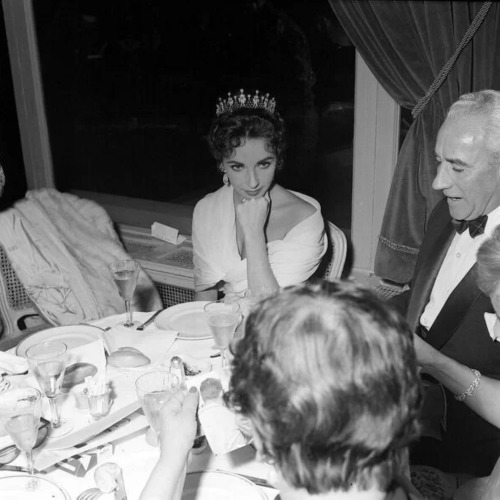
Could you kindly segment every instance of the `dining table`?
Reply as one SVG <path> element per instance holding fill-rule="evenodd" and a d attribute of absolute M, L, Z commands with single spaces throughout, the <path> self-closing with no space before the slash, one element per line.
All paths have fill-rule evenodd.
<path fill-rule="evenodd" d="M 183 333 L 166 327 L 161 321 L 163 312 L 142 330 L 117 326 L 126 318 L 124 314 L 109 316 L 90 323 L 108 351 L 113 351 L 123 346 L 132 346 L 146 353 L 152 362 L 146 366 L 129 368 L 106 367 L 109 379 L 116 382 L 121 402 L 111 407 L 109 416 L 96 422 L 88 419 L 88 425 L 83 419 L 88 418 L 87 412 L 72 405 L 62 408 L 62 418 L 80 423 L 78 429 L 61 439 L 60 445 L 50 449 L 50 435 L 40 447 L 34 450 L 35 466 L 38 476 L 54 483 L 71 499 L 76 499 L 84 491 L 96 487 L 94 472 L 103 463 L 114 463 L 121 467 L 127 499 L 138 499 L 159 456 L 159 447 L 151 443 L 151 432 L 136 395 L 135 382 L 140 375 L 155 369 L 168 369 L 171 357 L 176 355 L 200 366 L 203 371 L 222 377 L 228 376 L 228 369 L 221 368 L 221 358 L 212 338 L 208 335 L 201 338 L 191 338 L 179 334 Z M 252 483 L 262 500 L 274 500 L 279 492 L 264 481 L 265 486 L 257 485 L 259 479 L 267 480 L 273 472 L 271 466 L 258 460 L 255 449 L 249 444 L 228 453 L 215 455 L 207 444 L 203 449 L 190 452 L 187 464 L 187 472 L 206 471 L 224 471 L 246 479 Z M 29 374 L 13 375 L 6 378 L 12 385 L 31 383 Z M 142 323 L 152 316 L 153 312 L 134 312 L 134 320 Z M 22 453 L 8 466 L 25 466 L 25 459 Z M 0 486 L 3 478 L 21 473 L 4 470 L 0 465 Z M 188 386 L 197 385 L 196 376 L 186 378 Z M 50 330 L 33 333 L 43 339 L 49 336 Z M 204 499 L 200 496 L 182 496 L 187 500 Z M 99 498 L 114 498 L 113 494 L 106 493 Z M 19 349 L 14 348 L 9 352 L 20 355 Z M 64 333 L 59 333 L 59 337 L 64 341 Z M 179 305 L 171 307 L 183 308 Z"/>

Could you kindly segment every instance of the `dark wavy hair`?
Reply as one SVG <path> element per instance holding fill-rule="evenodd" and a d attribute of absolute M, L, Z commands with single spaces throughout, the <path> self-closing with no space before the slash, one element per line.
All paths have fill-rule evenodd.
<path fill-rule="evenodd" d="M 224 158 L 229 158 L 233 154 L 234 149 L 244 144 L 246 139 L 263 139 L 267 141 L 266 151 L 276 155 L 278 170 L 283 166 L 286 147 L 286 134 L 284 121 L 277 112 L 271 113 L 264 109 L 241 108 L 229 113 L 225 113 L 215 118 L 211 125 L 208 135 L 208 142 L 211 153 L 219 166 Z"/>
<path fill-rule="evenodd" d="M 379 300 L 371 291 L 346 282 L 318 282 L 284 289 L 279 295 L 261 302 L 247 318 L 245 337 L 235 346 L 229 390 L 225 396 L 226 404 L 251 421 L 259 450 L 274 462 L 287 483 L 296 488 L 305 488 L 311 495 L 335 490 L 347 491 L 355 483 L 362 491 L 376 486 L 383 491 L 390 491 L 393 478 L 403 474 L 407 463 L 407 445 L 418 436 L 420 428 L 418 419 L 422 396 L 411 332 L 397 312 Z"/>

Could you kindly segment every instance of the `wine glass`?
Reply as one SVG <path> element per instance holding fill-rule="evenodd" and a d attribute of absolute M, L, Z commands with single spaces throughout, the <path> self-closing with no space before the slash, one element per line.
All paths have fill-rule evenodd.
<path fill-rule="evenodd" d="M 224 369 L 227 365 L 226 350 L 230 343 L 241 318 L 240 313 L 240 308 L 239 303 L 235 302 L 228 303 L 220 300 L 207 303 L 203 308 L 208 317 L 208 324 L 212 332 L 216 346 L 221 350 L 221 365 Z"/>
<path fill-rule="evenodd" d="M 136 380 L 136 391 L 145 415 L 150 425 L 156 436 L 156 443 L 159 443 L 160 425 L 160 409 L 169 399 L 173 394 L 180 390 L 180 382 L 177 376 L 169 372 L 160 370 L 145 373 Z"/>
<path fill-rule="evenodd" d="M 31 387 L 19 387 L 10 389 L 0 394 L 0 420 L 8 433 L 18 448 L 25 453 L 28 467 L 31 478 L 27 484 L 25 489 L 34 490 L 37 488 L 38 482 L 34 474 L 34 466 L 32 452 L 34 446 L 37 440 L 38 430 L 41 414 L 41 394 L 39 390 Z"/>
<path fill-rule="evenodd" d="M 140 265 L 137 261 L 128 259 L 130 260 L 120 260 L 110 263 L 108 267 L 112 273 L 114 280 L 119 292 L 120 296 L 124 299 L 127 317 L 126 321 L 122 325 L 126 327 L 134 327 L 133 314 L 131 310 L 130 303 L 133 297 L 140 270 Z"/>
<path fill-rule="evenodd" d="M 39 385 L 43 393 L 49 400 L 52 415 L 51 422 L 52 429 L 51 433 L 51 437 L 59 437 L 69 432 L 73 427 L 71 424 L 61 421 L 57 404 L 57 397 L 60 392 L 61 384 L 63 380 L 65 372 L 67 357 L 67 346 L 63 342 L 57 341 L 48 341 L 35 344 L 26 350 L 26 355 L 29 366 Z"/>

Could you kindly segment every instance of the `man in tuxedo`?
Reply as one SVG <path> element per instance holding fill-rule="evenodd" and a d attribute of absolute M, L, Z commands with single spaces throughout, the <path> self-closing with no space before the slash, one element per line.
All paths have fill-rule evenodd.
<path fill-rule="evenodd" d="M 473 390 L 480 390 L 480 374 L 500 380 L 500 343 L 491 339 L 483 314 L 493 311 L 490 299 L 479 290 L 475 277 L 476 253 L 480 245 L 500 222 L 500 91 L 485 90 L 461 96 L 450 108 L 437 137 L 435 151 L 437 167 L 433 188 L 442 191 L 445 198 L 437 204 L 429 219 L 425 236 L 418 257 L 410 290 L 395 300 L 406 307 L 407 320 L 415 333 L 443 354 L 471 368 L 470 384 L 462 394 L 454 394 L 429 376 L 423 420 L 437 424 L 428 428 L 430 437 L 423 437 L 412 452 L 412 462 L 433 465 L 445 471 L 485 475 L 490 473 L 500 453 L 500 431 L 480 417 L 463 403 L 467 397 L 474 397 Z"/>

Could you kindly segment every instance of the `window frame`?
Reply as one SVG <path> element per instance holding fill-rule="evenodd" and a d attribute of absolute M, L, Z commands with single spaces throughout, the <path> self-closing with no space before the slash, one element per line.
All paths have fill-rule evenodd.
<path fill-rule="evenodd" d="M 368 284 L 375 278 L 373 271 L 378 238 L 398 152 L 399 122 L 399 106 L 384 90 L 356 50 L 355 101 L 351 240 L 354 247 L 351 278 Z M 55 188 L 50 142 L 44 104 L 43 91 L 38 53 L 32 0 L 2 0 L 6 29 L 26 177 L 28 189 Z M 85 191 L 74 191 L 78 195 L 95 200 L 105 208 L 116 223 L 146 227 L 157 221 L 176 227 L 183 233 L 190 234 L 192 208 L 174 204 Z"/>

